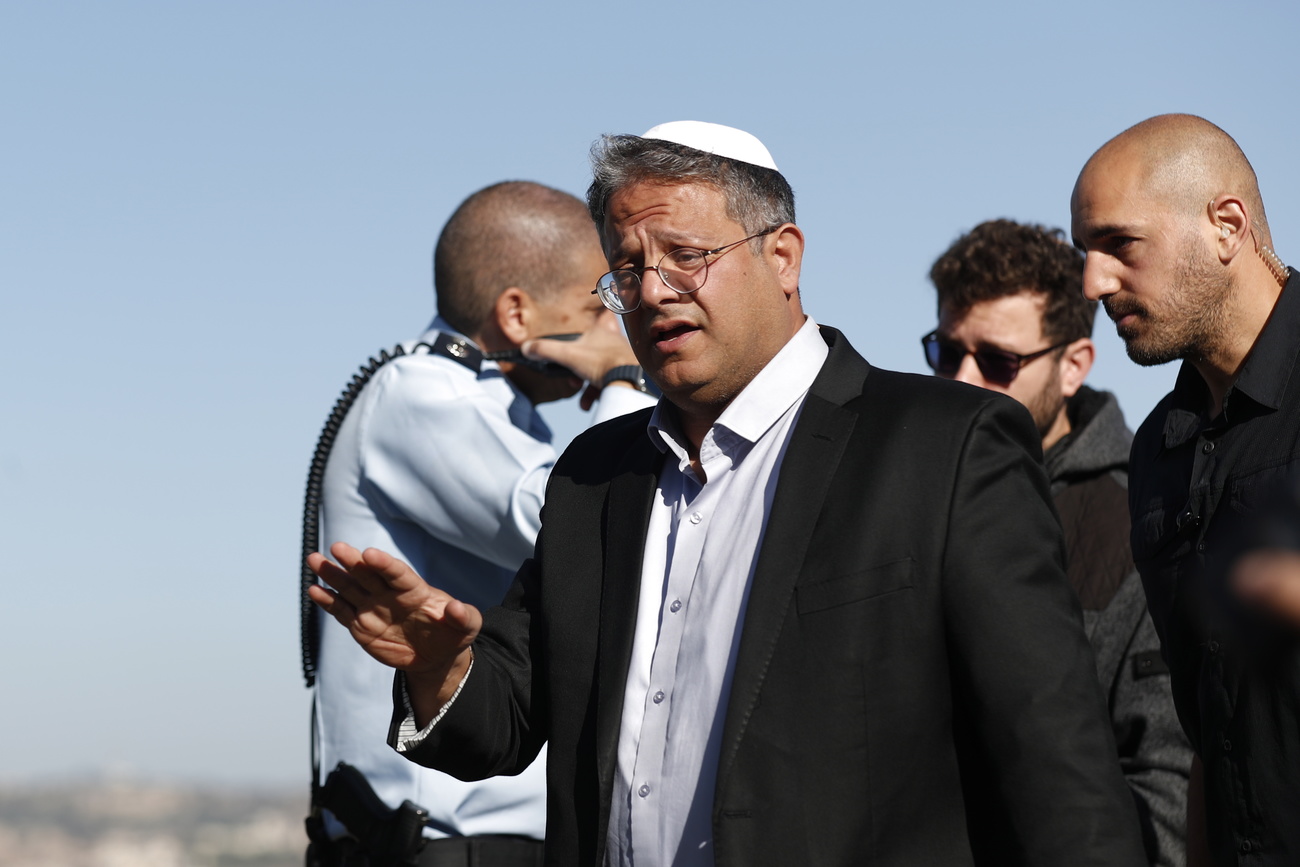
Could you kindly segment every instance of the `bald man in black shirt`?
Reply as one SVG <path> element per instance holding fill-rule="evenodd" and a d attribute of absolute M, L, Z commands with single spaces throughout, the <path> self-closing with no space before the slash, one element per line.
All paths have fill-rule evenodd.
<path fill-rule="evenodd" d="M 1300 864 L 1300 655 L 1292 634 L 1278 630 L 1268 611 L 1246 605 L 1223 577 L 1241 537 L 1240 528 L 1300 461 L 1300 300 L 1296 276 L 1275 255 L 1254 171 L 1235 141 L 1219 128 L 1197 116 L 1167 115 L 1146 120 L 1109 141 L 1085 165 L 1074 188 L 1072 211 L 1074 241 L 1086 254 L 1084 293 L 1103 303 L 1132 359 L 1143 366 L 1183 360 L 1174 390 L 1158 404 L 1136 435 L 1131 458 L 1132 547 L 1171 674 L 1178 715 L 1197 753 L 1189 801 L 1189 865 L 1210 854 L 1215 864 Z"/>

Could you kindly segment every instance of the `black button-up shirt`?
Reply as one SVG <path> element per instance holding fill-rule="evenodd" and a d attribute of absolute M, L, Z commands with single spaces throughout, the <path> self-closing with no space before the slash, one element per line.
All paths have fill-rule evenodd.
<path fill-rule="evenodd" d="M 1205 768 L 1207 821 L 1210 847 L 1218 864 L 1300 864 L 1300 648 L 1256 616 L 1241 609 L 1227 587 L 1225 566 L 1244 544 L 1251 525 L 1300 460 L 1300 279 L 1294 271 L 1217 417 L 1208 418 L 1209 392 L 1198 372 L 1184 361 L 1173 391 L 1160 402 L 1135 435 L 1131 459 L 1130 504 L 1133 517 L 1132 547 L 1170 672 L 1178 715 Z"/>

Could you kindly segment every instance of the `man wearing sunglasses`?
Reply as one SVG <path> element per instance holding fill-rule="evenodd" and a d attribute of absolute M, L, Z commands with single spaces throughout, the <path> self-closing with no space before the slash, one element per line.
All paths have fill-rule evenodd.
<path fill-rule="evenodd" d="M 399 668 L 391 743 L 411 759 L 468 778 L 515 771 L 548 744 L 547 864 L 585 867 L 823 865 L 1135 865 L 1144 861 L 1134 806 L 1115 764 L 1090 650 L 1064 577 L 1059 530 L 1038 456 L 1038 438 L 1019 405 L 998 395 L 871 367 L 834 328 L 820 327 L 802 311 L 799 277 L 805 237 L 794 221 L 793 193 L 763 143 L 745 132 L 712 124 L 677 122 L 599 142 L 588 201 L 610 267 L 593 293 L 621 318 L 637 358 L 664 395 L 653 411 L 625 416 L 580 435 L 552 472 L 537 549 L 500 607 L 482 612 L 434 590 L 391 556 L 340 545 L 309 561 L 336 594 L 315 587 L 313 596 L 379 658 Z M 566 346 L 529 346 L 563 363 Z"/>
<path fill-rule="evenodd" d="M 1068 578 L 1084 611 L 1085 628 L 1097 657 L 1097 673 L 1107 700 L 1121 768 L 1137 803 L 1150 863 L 1169 866 L 1183 864 L 1187 782 L 1192 753 L 1176 717 L 1168 675 L 1129 546 L 1127 470 L 1131 437 L 1114 396 L 1083 385 L 1096 351 L 1090 338 L 1097 304 L 1082 295 L 1083 257 L 1065 241 L 1063 231 L 1001 219 L 985 222 L 958 238 L 934 264 L 929 274 L 938 294 L 939 327 L 922 338 L 926 361 L 937 375 L 1008 394 L 1028 408 L 1040 435 L 1053 496 L 1065 533 Z"/>

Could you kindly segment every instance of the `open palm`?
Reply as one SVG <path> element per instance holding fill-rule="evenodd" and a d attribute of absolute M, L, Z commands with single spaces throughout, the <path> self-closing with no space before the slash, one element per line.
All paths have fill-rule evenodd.
<path fill-rule="evenodd" d="M 309 566 L 333 590 L 317 585 L 308 588 L 311 599 L 343 625 L 369 654 L 385 665 L 414 674 L 442 675 L 450 671 L 457 657 L 473 642 L 483 622 L 479 610 L 425 583 L 407 564 L 373 547 L 362 552 L 340 541 L 329 548 L 336 562 L 314 553 L 308 559 Z"/>

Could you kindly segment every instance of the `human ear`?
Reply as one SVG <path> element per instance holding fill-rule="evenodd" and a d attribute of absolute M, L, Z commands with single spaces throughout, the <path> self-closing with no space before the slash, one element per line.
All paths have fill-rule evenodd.
<path fill-rule="evenodd" d="M 530 330 L 535 312 L 535 302 L 525 291 L 518 287 L 510 287 L 499 293 L 493 308 L 493 318 L 498 330 L 507 340 L 516 345 L 522 344 L 530 335 Z"/>
<path fill-rule="evenodd" d="M 1059 367 L 1062 396 L 1067 399 L 1075 395 L 1083 384 L 1090 371 L 1095 359 L 1095 345 L 1090 338 L 1082 338 L 1067 345 L 1059 361 Z"/>
<path fill-rule="evenodd" d="M 1222 264 L 1229 264 L 1245 246 L 1247 238 L 1250 237 L 1251 219 L 1244 203 L 1239 197 L 1231 195 L 1221 195 L 1210 201 L 1207 207 L 1208 215 L 1216 230 L 1215 251 Z"/>
<path fill-rule="evenodd" d="M 771 255 L 775 265 L 778 278 L 786 295 L 791 296 L 798 292 L 801 264 L 805 241 L 801 230 L 792 223 L 785 223 L 775 231 L 771 249 Z"/>

